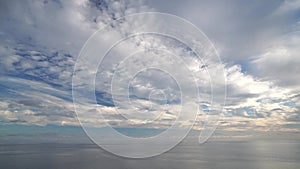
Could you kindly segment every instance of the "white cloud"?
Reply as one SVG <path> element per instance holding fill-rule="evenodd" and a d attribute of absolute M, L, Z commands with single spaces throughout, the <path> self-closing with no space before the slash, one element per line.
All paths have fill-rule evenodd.
<path fill-rule="evenodd" d="M 282 3 L 257 2 L 245 5 L 236 2 L 196 1 L 187 3 L 183 9 L 178 1 L 178 7 L 174 7 L 174 13 L 185 17 L 195 23 L 207 33 L 217 45 L 226 64 L 218 64 L 208 59 L 202 60 L 195 58 L 194 54 L 176 41 L 162 37 L 146 36 L 137 36 L 123 43 L 123 47 L 117 47 L 106 60 L 103 68 L 110 71 L 99 71 L 96 90 L 105 93 L 109 98 L 101 98 L 109 102 L 110 92 L 110 81 L 113 75 L 110 67 L 120 71 L 120 77 L 126 77 L 127 73 L 133 72 L 134 67 L 126 67 L 126 65 L 134 65 L 142 69 L 147 64 L 158 65 L 165 62 L 164 69 L 174 73 L 178 79 L 184 79 L 182 86 L 186 86 L 187 98 L 193 94 L 193 90 L 189 89 L 192 76 L 188 76 L 187 70 L 192 71 L 195 75 L 196 80 L 199 84 L 203 100 L 198 101 L 205 107 L 209 106 L 209 78 L 206 68 L 212 70 L 224 67 L 227 78 L 228 88 L 227 105 L 223 114 L 224 123 L 220 126 L 228 130 L 235 130 L 257 128 L 266 131 L 272 126 L 278 130 L 283 130 L 282 126 L 288 124 L 295 124 L 300 119 L 298 113 L 300 106 L 299 97 L 295 96 L 300 92 L 298 75 L 300 62 L 298 55 L 300 43 L 299 20 L 290 18 L 292 11 L 297 9 L 298 1 L 291 1 Z M 77 54 L 88 37 L 99 28 L 104 26 L 120 16 L 141 11 L 147 11 L 152 10 L 141 3 L 120 1 L 92 1 L 83 0 L 79 1 L 34 1 L 18 3 L 11 1 L 1 2 L 0 19 L 0 37 L 5 40 L 1 42 L 0 51 L 1 56 L 0 60 L 1 70 L 5 76 L 0 79 L 7 91 L 1 96 L 5 99 L 10 91 L 20 98 L 0 101 L 0 118 L 6 121 L 44 125 L 50 123 L 79 125 L 74 117 L 70 91 L 72 73 Z M 180 106 L 176 103 L 169 107 L 169 111 L 161 113 L 159 100 L 150 100 L 147 96 L 154 88 L 170 94 L 165 96 L 171 101 L 177 100 L 179 95 L 171 80 L 156 72 L 155 76 L 143 74 L 133 82 L 134 94 L 139 98 L 134 100 L 137 107 L 145 113 L 133 112 L 129 105 L 122 105 L 121 110 L 132 119 L 128 121 L 116 113 L 114 107 L 103 104 L 94 109 L 92 105 L 88 104 L 78 108 L 84 115 L 83 123 L 88 123 L 92 125 L 101 125 L 104 123 L 96 118 L 101 110 L 108 123 L 121 126 L 131 125 L 136 126 L 145 126 L 157 128 L 169 126 L 175 118 Z M 123 65 L 115 62 L 121 54 L 130 53 L 138 49 L 148 51 L 143 54 L 143 59 L 131 57 Z M 153 49 L 160 50 L 167 50 L 173 54 L 184 58 L 187 69 L 167 54 L 161 54 L 159 59 L 154 59 L 152 53 L 156 53 Z M 135 24 L 139 21 L 129 21 L 124 23 L 118 31 L 123 34 L 135 28 Z M 216 86 L 216 98 L 222 89 L 222 82 Z M 145 27 L 155 23 L 155 18 L 150 18 Z M 155 6 L 160 10 L 173 10 L 169 7 L 163 7 L 164 2 L 161 7 Z M 119 78 L 119 85 L 126 86 L 125 79 Z M 97 73 L 82 67 L 83 72 L 93 74 Z M 146 117 L 150 119 L 158 117 L 159 121 L 142 120 Z M 183 119 L 182 126 L 188 125 L 189 121 Z M 199 119 L 202 125 L 204 111 Z M 13 104 L 16 109 L 10 109 L 9 104 Z M 282 32 L 286 31 L 290 32 L 282 37 Z M 263 8 L 260 12 L 256 12 L 259 8 Z M 82 76 L 83 84 L 86 77 Z M 164 86 L 170 87 L 164 91 Z M 189 100 L 195 102 L 194 97 Z M 147 110 L 150 107 L 154 109 Z"/>
<path fill-rule="evenodd" d="M 300 50 L 299 48 L 300 42 L 300 28 L 299 31 L 292 32 L 272 43 L 271 47 L 265 50 L 263 54 L 259 55 L 253 62 L 253 68 L 256 74 L 261 77 L 265 77 L 268 80 L 274 81 L 281 86 L 285 87 L 289 87 L 296 90 L 295 92 L 299 92 L 300 88 L 299 87 L 300 81 L 297 77 L 300 72 L 300 66 L 299 68 L 300 62 L 299 54 Z"/>
<path fill-rule="evenodd" d="M 141 10 L 147 10 L 145 6 L 142 6 L 140 2 L 134 2 L 130 1 L 126 2 L 120 1 L 91 1 L 87 0 L 75 1 L 31 1 L 29 0 L 20 2 L 10 1 L 1 2 L 2 7 L 0 16 L 1 22 L 0 30 L 3 32 L 3 36 L 9 37 L 17 43 L 22 43 L 34 45 L 40 48 L 46 48 L 50 50 L 60 51 L 64 51 L 73 55 L 77 55 L 84 43 L 90 35 L 98 29 L 111 22 L 112 20 L 122 16 L 126 13 L 127 14 Z"/>

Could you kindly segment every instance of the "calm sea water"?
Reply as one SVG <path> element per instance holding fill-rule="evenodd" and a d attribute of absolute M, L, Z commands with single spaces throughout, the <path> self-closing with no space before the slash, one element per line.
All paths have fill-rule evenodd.
<path fill-rule="evenodd" d="M 136 160 L 117 157 L 100 149 L 95 144 L 71 144 L 67 143 L 63 144 L 50 143 L 46 144 L 0 144 L 0 168 L 3 169 L 89 169 L 300 169 L 300 140 L 253 140 L 251 141 L 210 141 L 200 146 L 191 141 L 186 141 L 170 151 L 157 157 Z"/>

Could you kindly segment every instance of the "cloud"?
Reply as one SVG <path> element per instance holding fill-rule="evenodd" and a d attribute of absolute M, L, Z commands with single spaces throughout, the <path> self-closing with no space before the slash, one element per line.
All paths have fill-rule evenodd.
<path fill-rule="evenodd" d="M 273 40 L 274 37 L 283 32 L 282 26 L 288 25 L 287 21 L 290 17 L 282 16 L 272 16 L 275 11 L 283 5 L 283 1 L 279 0 L 272 1 L 272 3 L 264 1 L 257 0 L 249 2 L 245 2 L 237 0 L 230 0 L 225 2 L 221 2 L 214 0 L 192 1 L 182 2 L 184 1 L 177 1 L 172 4 L 172 8 L 170 8 L 170 2 L 166 1 L 162 2 L 158 0 L 146 1 L 149 5 L 159 11 L 171 13 L 184 18 L 190 21 L 200 28 L 213 42 L 216 46 L 221 55 L 222 60 L 229 63 L 247 64 L 249 58 L 266 47 L 266 43 Z"/>
<path fill-rule="evenodd" d="M 298 67 L 299 29 L 299 1 L 294 0 L 266 2 L 260 1 L 245 2 L 232 0 L 224 2 L 212 1 L 190 1 L 186 2 L 176 1 L 171 9 L 169 6 L 169 2 L 151 1 L 146 2 L 160 12 L 167 12 L 175 14 L 190 20 L 206 33 L 216 46 L 222 59 L 225 63 L 225 69 L 227 73 L 227 101 L 225 109 L 224 116 L 231 116 L 225 120 L 240 122 L 251 119 L 258 120 L 266 124 L 272 122 L 275 124 L 290 123 L 290 117 L 299 118 L 299 108 L 297 99 L 290 99 L 299 93 L 299 78 L 295 78 L 299 73 Z M 277 115 L 285 118 L 277 118 L 278 122 L 271 119 Z M 255 125 L 251 125 L 243 122 L 240 126 L 247 124 L 255 129 Z M 240 116 L 245 119 L 234 118 Z M 237 129 L 239 125 L 232 127 Z M 267 125 L 263 128 L 268 128 Z"/>
<path fill-rule="evenodd" d="M 270 48 L 266 49 L 264 53 L 258 56 L 252 61 L 253 65 L 253 69 L 258 76 L 264 77 L 268 80 L 275 81 L 278 85 L 296 90 L 299 92 L 299 82 L 300 84 L 299 78 L 296 78 L 300 71 L 299 67 L 300 63 L 300 60 L 298 56 L 300 51 L 299 48 L 300 42 L 300 38 L 299 27 L 297 26 L 299 30 L 291 32 L 274 42 L 271 44 Z"/>
<path fill-rule="evenodd" d="M 120 1 L 98 1 L 80 0 L 75 2 L 71 1 L 33 1 L 29 0 L 20 2 L 14 1 L 2 1 L 1 4 L 2 9 L 0 17 L 1 23 L 0 29 L 3 36 L 7 37 L 9 41 L 15 41 L 15 43 L 33 45 L 41 49 L 46 48 L 49 50 L 62 51 L 73 55 L 77 55 L 87 39 L 90 35 L 100 28 L 111 22 L 112 20 L 124 15 L 147 9 L 138 2 L 134 2 L 128 1 L 127 3 Z"/>
<path fill-rule="evenodd" d="M 82 116 L 82 122 L 93 126 L 102 126 L 105 121 L 115 126 L 132 126 L 139 127 L 164 128 L 170 126 L 176 118 L 182 99 L 176 81 L 163 71 L 154 70 L 141 72 L 128 82 L 132 74 L 138 67 L 141 71 L 147 65 L 155 66 L 164 63 L 164 69 L 173 73 L 176 78 L 180 80 L 186 95 L 184 99 L 202 108 L 199 117 L 199 125 L 204 124 L 204 115 L 215 116 L 220 113 L 210 109 L 210 85 L 207 70 L 215 70 L 224 69 L 227 80 L 227 103 L 222 114 L 221 128 L 225 130 L 246 130 L 256 128 L 263 131 L 272 130 L 288 130 L 286 126 L 299 124 L 299 117 L 300 100 L 298 96 L 300 92 L 298 75 L 300 62 L 298 55 L 299 51 L 299 16 L 295 15 L 299 5 L 298 1 L 279 1 L 269 2 L 255 1 L 250 3 L 237 1 L 220 2 L 216 1 L 193 1 L 186 2 L 176 1 L 173 8 L 169 7 L 168 2 L 145 1 L 148 6 L 140 2 L 82 0 L 78 1 L 3 1 L 0 5 L 0 36 L 3 40 L 0 44 L 0 83 L 0 119 L 12 123 L 33 124 L 44 125 L 48 124 L 71 125 L 79 125 L 73 107 L 71 89 L 71 81 L 73 70 L 79 51 L 89 36 L 97 30 L 119 17 L 136 12 L 156 10 L 170 12 L 186 18 L 196 24 L 212 39 L 225 63 L 219 64 L 209 58 L 198 59 L 190 49 L 174 39 L 149 34 L 133 37 L 125 41 L 110 52 L 97 72 L 90 71 L 88 67 L 81 67 L 79 72 L 82 83 L 77 85 L 86 85 L 87 75 L 96 75 L 96 86 L 97 106 L 87 100 L 86 105 L 77 106 Z M 137 28 L 135 26 L 140 20 L 127 20 L 117 28 L 112 25 L 108 28 L 118 32 L 115 39 Z M 119 98 L 113 101 L 110 84 L 115 71 L 119 71 L 115 74 L 118 86 L 115 90 Z M 195 100 L 191 81 L 198 82 L 201 100 Z M 224 87 L 222 82 L 215 84 L 215 96 L 219 101 L 223 98 L 218 98 Z M 128 94 L 124 91 L 129 83 L 131 104 L 125 104 L 121 102 Z M 117 62 L 126 54 L 132 54 L 133 51 L 143 51 L 121 62 Z M 150 26 L 157 25 L 155 18 L 150 18 L 144 26 Z M 184 58 L 184 62 L 179 62 L 171 54 Z M 191 122 L 181 118 L 183 127 Z M 102 122 L 97 118 L 101 113 L 106 119 Z M 93 89 L 89 85 L 86 89 L 86 94 L 90 93 Z M 124 117 L 116 112 L 116 107 L 123 112 Z M 137 110 L 132 112 L 132 105 L 136 106 Z M 167 102 L 168 108 L 160 106 Z M 159 121 L 152 121 L 155 117 Z M 151 91 L 160 91 L 155 94 Z M 200 129 L 200 125 L 194 127 Z M 195 46 L 200 45 L 195 42 Z"/>

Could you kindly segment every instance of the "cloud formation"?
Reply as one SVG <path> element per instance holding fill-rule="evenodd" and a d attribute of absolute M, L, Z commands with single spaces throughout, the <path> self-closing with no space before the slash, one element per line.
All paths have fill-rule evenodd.
<path fill-rule="evenodd" d="M 299 1 L 285 1 L 263 2 L 259 1 L 246 5 L 240 1 L 219 2 L 213 1 L 186 2 L 183 9 L 182 2 L 176 1 L 172 9 L 162 2 L 155 1 L 142 3 L 118 1 L 79 0 L 81 1 L 5 1 L 1 2 L 0 19 L 0 35 L 2 42 L 0 42 L 0 92 L 0 120 L 5 122 L 12 123 L 43 125 L 50 124 L 67 125 L 78 125 L 72 102 L 71 83 L 73 70 L 79 51 L 91 34 L 120 17 L 128 14 L 155 10 L 163 12 L 169 12 L 186 18 L 198 26 L 213 40 L 224 62 L 220 66 L 213 63 L 205 64 L 194 58 L 192 52 L 175 41 L 160 37 L 148 36 L 136 36 L 112 52 L 105 62 L 103 70 L 110 70 L 106 67 L 114 65 L 120 73 L 128 71 L 127 65 L 133 64 L 142 66 L 153 61 L 148 54 L 157 50 L 169 50 L 172 54 L 184 57 L 189 69 L 194 71 L 198 83 L 205 99 L 198 101 L 202 113 L 214 116 L 213 111 L 208 111 L 210 96 L 208 78 L 204 68 L 218 66 L 224 68 L 227 81 L 227 102 L 222 113 L 222 119 L 221 128 L 225 130 L 241 130 L 245 129 L 272 130 L 297 130 L 286 126 L 293 125 L 299 125 L 300 117 L 299 80 L 298 76 L 300 61 L 298 56 L 300 43 L 299 24 Z M 104 122 L 96 119 L 100 109 L 108 122 L 116 126 L 139 126 L 157 128 L 169 126 L 176 117 L 176 111 L 179 95 L 175 84 L 163 73 L 154 71 L 150 74 L 141 72 L 130 84 L 131 98 L 140 111 L 150 112 L 149 119 L 159 116 L 160 120 L 146 122 L 139 117 L 139 113 L 132 112 L 128 105 L 114 105 L 110 90 L 111 71 L 98 71 L 96 77 L 96 92 L 98 109 L 90 109 L 90 104 L 81 108 L 86 117 L 84 122 L 94 125 L 100 125 Z M 126 64 L 114 63 L 118 53 L 126 52 L 137 48 L 146 51 L 143 61 L 135 58 L 128 59 Z M 172 107 L 161 115 L 159 108 L 165 98 Z M 128 121 L 122 116 L 116 114 L 114 106 L 119 106 L 132 121 Z M 188 78 L 182 69 L 171 67 L 172 71 L 178 73 L 177 77 Z M 129 24 L 118 31 L 123 33 L 134 28 L 134 24 Z M 170 94 L 165 96 L 155 92 L 153 97 L 149 98 L 150 92 L 154 89 Z M 172 60 L 166 55 L 158 60 L 166 59 L 170 63 Z M 202 115 L 199 123 L 203 123 Z M 119 79 L 120 84 L 124 79 Z M 203 62 L 209 63 L 208 59 Z"/>

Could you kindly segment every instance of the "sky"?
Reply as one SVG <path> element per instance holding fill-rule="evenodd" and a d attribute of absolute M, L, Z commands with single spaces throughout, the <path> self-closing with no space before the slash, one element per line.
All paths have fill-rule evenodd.
<path fill-rule="evenodd" d="M 100 1 L 94 0 L 62 1 L 58 0 L 30 1 L 0 1 L 0 124 L 8 125 L 44 126 L 48 125 L 67 126 L 79 126 L 78 117 L 81 123 L 90 127 L 101 127 L 104 121 L 116 127 L 150 128 L 163 129 L 169 127 L 176 120 L 182 99 L 200 107 L 200 115 L 194 129 L 202 129 L 204 117 L 218 117 L 220 131 L 257 131 L 300 132 L 300 56 L 300 0 L 250 1 L 231 0 L 227 1 L 204 0 L 198 1 Z M 191 50 L 176 40 L 156 35 L 141 35 L 125 41 L 111 51 L 95 73 L 77 63 L 83 60 L 78 59 L 79 53 L 90 36 L 95 32 L 123 16 L 141 12 L 157 12 L 173 14 L 188 21 L 200 29 L 213 44 L 222 62 L 215 62 L 216 53 L 205 55 L 204 64 Z M 75 73 L 81 81 L 75 87 L 82 85 L 87 88 L 87 93 L 80 93 L 81 98 L 92 91 L 85 77 L 95 75 L 95 86 L 96 103 L 87 102 L 77 108 L 77 115 L 74 110 L 72 91 L 72 78 Z M 212 80 L 215 84 L 214 97 L 218 106 L 223 105 L 222 98 L 226 87 L 226 103 L 221 111 L 206 110 L 210 107 L 208 92 L 210 85 L 206 70 L 218 72 L 221 68 L 224 74 L 215 75 L 219 80 Z M 126 72 L 134 71 L 128 65 L 140 70 L 146 65 L 156 65 L 157 60 L 182 84 L 183 88 L 179 87 L 174 79 L 165 72 L 154 70 L 149 73 L 141 71 L 130 82 Z M 114 31 L 125 34 L 138 29 L 135 25 L 139 21 L 127 19 L 120 28 L 112 26 L 105 31 Z M 189 117 L 195 112 L 186 108 L 180 126 L 190 125 Z M 132 52 L 134 47 L 142 51 L 143 59 L 138 58 L 141 54 L 134 54 L 128 59 L 121 58 L 122 54 Z M 130 103 L 123 102 L 125 95 L 122 86 L 128 85 L 132 95 Z M 156 59 L 152 54 L 157 51 L 165 50 L 184 59 L 182 63 L 167 53 L 161 53 Z M 192 88 L 188 71 L 192 71 L 200 85 Z M 145 28 L 156 25 L 157 18 L 147 18 Z M 194 90 L 198 87 L 202 92 L 203 100 L 195 99 Z M 110 90 L 112 78 L 116 79 L 115 94 Z M 105 118 L 103 122 L 95 117 L 100 111 Z M 123 112 L 122 117 L 114 112 L 116 108 Z M 181 97 L 180 88 L 184 91 L 185 96 Z M 144 118 L 157 119 L 144 122 Z M 131 104 L 138 107 L 134 112 Z M 169 107 L 161 107 L 167 102 Z M 113 77 L 112 71 L 118 71 Z M 118 97 L 111 100 L 114 94 Z"/>

